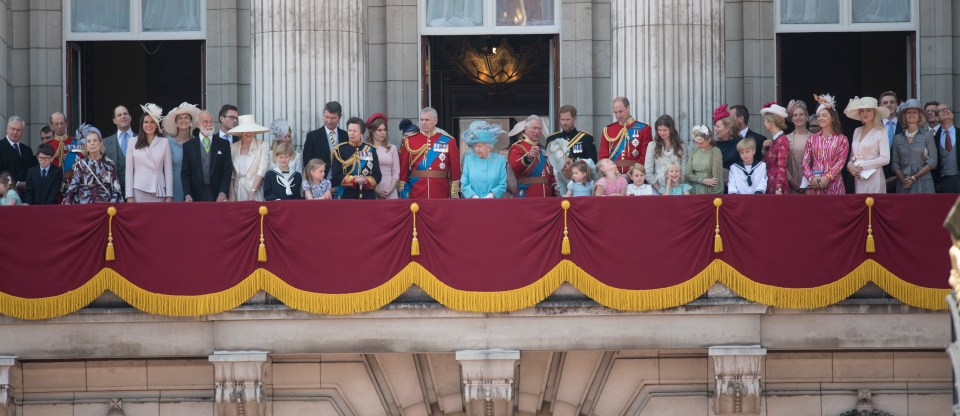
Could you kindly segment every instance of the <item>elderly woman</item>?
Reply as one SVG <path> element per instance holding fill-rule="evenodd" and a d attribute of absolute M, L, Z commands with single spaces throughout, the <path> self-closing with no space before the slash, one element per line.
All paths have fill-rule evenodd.
<path fill-rule="evenodd" d="M 270 154 L 272 155 L 279 145 L 284 143 L 293 146 L 292 133 L 292 129 L 288 121 L 282 118 L 276 118 L 270 126 L 270 133 L 272 140 Z M 293 156 L 290 161 L 290 170 L 303 174 L 302 172 L 304 164 L 302 160 L 302 153 L 294 148 Z M 279 166 L 275 157 L 271 157 L 270 168 L 268 169 L 273 169 Z"/>
<path fill-rule="evenodd" d="M 658 193 L 663 194 L 669 192 L 665 185 L 667 167 L 672 164 L 676 164 L 681 167 L 681 173 L 685 170 L 687 162 L 686 148 L 681 141 L 673 118 L 668 115 L 662 115 L 655 122 L 656 133 L 652 142 L 647 145 L 644 164 L 646 179 Z M 638 186 L 643 184 L 634 184 Z"/>
<path fill-rule="evenodd" d="M 771 144 L 768 150 L 764 152 L 764 161 L 767 167 L 767 175 L 768 179 L 766 193 L 771 194 L 780 194 L 789 193 L 789 188 L 787 174 L 787 166 L 790 150 L 788 140 L 783 131 L 786 127 L 787 110 L 776 103 L 767 103 L 761 111 L 764 122 L 764 126 L 771 135 L 772 139 L 768 140 Z"/>
<path fill-rule="evenodd" d="M 889 110 L 885 107 L 881 107 L 876 99 L 871 97 L 855 97 L 849 101 L 844 113 L 848 118 L 860 121 L 863 125 L 855 129 L 846 170 L 855 178 L 855 190 L 856 194 L 877 193 L 886 193 L 886 179 L 881 169 L 890 162 L 890 150 L 886 131 L 883 127 L 882 120 L 889 117 Z"/>
<path fill-rule="evenodd" d="M 64 196 L 63 204 L 104 203 L 113 203 L 122 202 L 123 197 L 118 178 L 118 173 L 114 162 L 104 156 L 102 138 L 99 130 L 87 124 L 81 124 L 75 135 L 75 138 L 82 138 L 85 143 L 84 157 L 77 160 L 72 168 L 74 173 Z"/>
<path fill-rule="evenodd" d="M 693 141 L 696 145 L 689 157 L 685 174 L 685 179 L 692 186 L 690 194 L 723 194 L 724 185 L 721 181 L 724 175 L 722 160 L 722 155 L 719 149 L 715 146 L 709 130 L 706 126 L 701 125 L 692 128 Z"/>
<path fill-rule="evenodd" d="M 348 141 L 335 147 L 332 152 L 331 183 L 337 187 L 338 199 L 376 199 L 377 195 L 374 191 L 377 185 L 382 179 L 377 152 L 372 145 L 364 143 L 362 141 L 366 126 L 363 120 L 357 117 L 351 117 L 347 122 Z"/>
<path fill-rule="evenodd" d="M 506 190 L 507 184 L 506 159 L 499 154 L 491 152 L 492 147 L 497 141 L 499 136 L 505 133 L 499 125 L 492 125 L 484 121 L 473 121 L 462 137 L 468 146 L 471 146 L 473 151 L 466 154 L 462 165 L 461 188 L 464 198 L 502 198 Z"/>
<path fill-rule="evenodd" d="M 125 181 L 125 195 L 128 202 L 172 202 L 173 176 L 172 158 L 169 141 L 160 135 L 160 123 L 162 119 L 162 108 L 152 103 L 141 105 L 143 112 L 140 121 L 140 130 L 135 141 L 129 142 L 126 154 Z"/>
<path fill-rule="evenodd" d="M 931 171 L 937 167 L 938 161 L 938 147 L 928 129 L 921 126 L 922 110 L 919 100 L 909 99 L 898 107 L 898 119 L 902 122 L 904 127 L 903 132 L 894 136 L 891 167 L 897 178 L 897 193 L 934 193 L 935 189 Z"/>
<path fill-rule="evenodd" d="M 254 115 L 241 115 L 236 127 L 226 133 L 233 135 L 238 135 L 242 138 L 231 145 L 231 154 L 234 170 L 232 177 L 230 200 L 241 201 L 263 201 L 262 185 L 264 177 L 269 167 L 270 153 L 267 145 L 261 140 L 256 140 L 256 135 L 270 131 L 271 130 L 256 123 Z"/>
<path fill-rule="evenodd" d="M 173 183 L 173 202 L 183 202 L 185 198 L 183 189 L 181 176 L 183 157 L 183 147 L 186 142 L 192 139 L 192 134 L 193 128 L 197 121 L 201 110 L 194 105 L 184 102 L 177 107 L 171 110 L 165 118 L 162 123 L 163 130 L 167 135 L 169 142 L 172 159 Z"/>
<path fill-rule="evenodd" d="M 389 142 L 387 130 L 387 117 L 381 113 L 375 113 L 369 117 L 366 123 L 367 131 L 366 143 L 372 145 L 376 150 L 378 156 L 382 179 L 375 189 L 376 193 L 378 199 L 398 199 L 398 193 L 397 186 L 399 178 L 399 152 L 398 148 Z"/>
<path fill-rule="evenodd" d="M 801 186 L 803 176 L 802 171 L 802 162 L 806 143 L 812 133 L 808 128 L 808 121 L 809 113 L 805 102 L 801 100 L 791 100 L 787 107 L 787 112 L 794 129 L 787 137 L 789 144 L 789 157 L 787 163 L 787 179 L 791 193 L 803 193 Z"/>
<path fill-rule="evenodd" d="M 845 188 L 842 180 L 841 173 L 849 152 L 849 140 L 842 134 L 838 111 L 836 111 L 834 98 L 827 94 L 815 97 L 820 104 L 816 111 L 817 119 L 820 131 L 813 135 L 806 143 L 804 157 L 802 163 L 803 173 L 808 185 L 806 193 L 816 195 L 840 195 L 845 194 Z"/>

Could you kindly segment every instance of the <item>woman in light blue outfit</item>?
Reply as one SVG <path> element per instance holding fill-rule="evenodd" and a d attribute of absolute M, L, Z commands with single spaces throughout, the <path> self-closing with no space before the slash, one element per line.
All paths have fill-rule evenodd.
<path fill-rule="evenodd" d="M 468 151 L 464 158 L 462 165 L 461 188 L 464 198 L 501 198 L 506 191 L 507 181 L 507 168 L 506 159 L 499 154 L 491 152 L 492 146 L 496 143 L 499 136 L 505 133 L 499 125 L 492 125 L 484 121 L 474 121 L 462 136 L 467 145 L 472 146 L 472 151 Z"/>
<path fill-rule="evenodd" d="M 167 135 L 172 159 L 173 189 L 173 202 L 184 202 L 185 198 L 182 183 L 181 173 L 183 158 L 183 147 L 186 142 L 193 139 L 193 129 L 196 125 L 201 111 L 197 106 L 183 101 L 178 107 L 171 110 L 161 123 L 164 131 Z"/>

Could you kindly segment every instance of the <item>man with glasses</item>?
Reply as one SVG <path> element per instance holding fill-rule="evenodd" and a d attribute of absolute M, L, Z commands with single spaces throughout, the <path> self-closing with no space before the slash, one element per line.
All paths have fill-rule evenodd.
<path fill-rule="evenodd" d="M 237 107 L 231 104 L 226 104 L 221 107 L 218 115 L 221 127 L 217 135 L 217 137 L 227 140 L 228 145 L 240 140 L 238 136 L 233 136 L 225 133 L 238 126 L 239 111 Z"/>
<path fill-rule="evenodd" d="M 22 192 L 26 185 L 26 178 L 28 169 L 38 164 L 36 156 L 32 153 L 32 149 L 27 145 L 21 142 L 22 135 L 25 127 L 25 123 L 23 119 L 17 116 L 11 116 L 8 120 L 6 128 L 6 137 L 0 143 L 0 172 L 5 171 L 9 172 L 18 191 Z"/>
<path fill-rule="evenodd" d="M 940 104 L 937 109 L 940 123 L 940 127 L 934 137 L 938 152 L 939 160 L 938 166 L 933 171 L 933 176 L 938 193 L 960 193 L 960 171 L 958 168 L 960 161 L 956 147 L 957 132 L 953 122 L 953 114 L 951 109 L 945 104 Z"/>

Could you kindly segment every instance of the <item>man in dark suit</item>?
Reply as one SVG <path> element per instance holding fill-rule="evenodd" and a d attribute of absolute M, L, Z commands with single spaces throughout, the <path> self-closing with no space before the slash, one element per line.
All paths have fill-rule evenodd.
<path fill-rule="evenodd" d="M 28 169 L 38 164 L 37 158 L 32 152 L 31 148 L 25 144 L 20 142 L 25 127 L 25 123 L 23 119 L 17 116 L 11 116 L 8 120 L 6 130 L 6 137 L 0 141 L 0 171 L 5 171 L 9 172 L 18 191 L 23 192 L 26 185 L 26 178 Z"/>
<path fill-rule="evenodd" d="M 941 103 L 938 107 L 940 126 L 934 138 L 939 159 L 936 168 L 931 171 L 938 193 L 960 193 L 960 153 L 957 149 L 957 130 L 953 123 L 953 114 L 948 105 Z"/>
<path fill-rule="evenodd" d="M 330 166 L 332 162 L 332 154 L 331 150 L 339 144 L 344 143 L 348 141 L 348 136 L 346 131 L 338 127 L 342 114 L 342 108 L 339 102 L 333 101 L 325 104 L 323 114 L 323 120 L 324 126 L 307 134 L 303 148 L 303 159 L 304 167 L 312 158 L 320 159 Z"/>
<path fill-rule="evenodd" d="M 765 145 L 766 137 L 748 128 L 748 124 L 750 115 L 748 109 L 742 105 L 735 105 L 730 107 L 731 115 L 733 115 L 736 121 L 740 137 L 745 138 L 753 138 L 756 144 L 755 160 L 762 160 L 765 148 L 768 148 L 770 144 Z"/>
<path fill-rule="evenodd" d="M 200 201 L 207 202 L 222 202 L 228 199 L 231 176 L 233 168 L 230 147 L 225 140 L 221 140 L 215 137 L 213 117 L 211 113 L 203 110 L 198 117 L 199 132 L 183 145 L 183 160 L 181 170 L 181 177 L 186 202 Z"/>
<path fill-rule="evenodd" d="M 53 165 L 52 162 L 55 151 L 51 145 L 45 143 L 38 146 L 37 154 L 36 156 L 39 164 L 28 169 L 23 201 L 26 205 L 56 205 L 63 181 L 63 169 Z"/>
<path fill-rule="evenodd" d="M 224 104 L 221 108 L 218 114 L 218 118 L 221 126 L 219 131 L 214 137 L 226 140 L 228 146 L 234 142 L 239 141 L 240 137 L 238 136 L 233 136 L 226 133 L 237 126 L 238 124 L 239 111 L 237 107 L 231 104 Z"/>
<path fill-rule="evenodd" d="M 120 105 L 115 108 L 113 114 L 113 121 L 117 128 L 117 132 L 103 139 L 104 155 L 115 164 L 121 189 L 125 189 L 125 172 L 127 147 L 130 142 L 136 140 L 136 133 L 132 130 L 131 125 L 132 118 L 129 112 L 125 106 Z"/>
<path fill-rule="evenodd" d="M 881 121 L 887 133 L 889 146 L 892 154 L 893 140 L 895 135 L 903 133 L 902 123 L 898 119 L 897 114 L 897 108 L 899 103 L 897 94 L 892 91 L 886 91 L 881 93 L 878 99 L 880 106 L 886 108 L 890 114 L 888 118 Z M 897 178 L 892 169 L 892 164 L 888 164 L 883 167 L 884 175 L 887 179 L 887 193 L 895 193 Z"/>

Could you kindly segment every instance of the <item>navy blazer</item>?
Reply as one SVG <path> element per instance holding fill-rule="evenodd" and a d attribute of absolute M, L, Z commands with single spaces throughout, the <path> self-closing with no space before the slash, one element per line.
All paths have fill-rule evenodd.
<path fill-rule="evenodd" d="M 41 174 L 41 167 L 37 165 L 28 169 L 23 202 L 30 205 L 55 205 L 61 192 L 63 184 L 63 169 L 51 164 L 48 169 L 47 177 L 43 178 Z"/>

